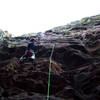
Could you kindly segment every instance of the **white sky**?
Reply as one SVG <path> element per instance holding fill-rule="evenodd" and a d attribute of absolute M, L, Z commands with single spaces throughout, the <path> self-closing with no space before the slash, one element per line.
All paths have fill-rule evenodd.
<path fill-rule="evenodd" d="M 0 0 L 0 28 L 4 30 L 9 30 L 7 31 L 16 35 L 19 35 L 25 33 L 34 32 L 38 32 L 47 30 L 57 26 L 64 25 L 72 21 L 78 20 L 84 17 L 100 14 L 100 0 Z"/>

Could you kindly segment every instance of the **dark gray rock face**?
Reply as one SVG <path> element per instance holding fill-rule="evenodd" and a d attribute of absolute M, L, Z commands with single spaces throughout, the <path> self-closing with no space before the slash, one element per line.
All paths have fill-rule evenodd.
<path fill-rule="evenodd" d="M 0 99 L 3 100 L 39 100 L 41 99 L 46 100 L 47 91 L 48 87 L 48 77 L 50 74 L 50 100 L 99 100 L 100 98 L 99 94 L 100 78 L 100 64 L 98 59 L 93 57 L 93 51 L 92 53 L 88 50 L 83 41 L 71 38 L 68 38 L 64 39 L 58 39 L 46 41 L 45 40 L 41 40 L 41 44 L 35 46 L 34 51 L 35 49 L 36 59 L 32 62 L 26 62 L 21 64 L 19 63 L 19 59 L 24 53 L 27 47 L 23 46 L 18 46 L 10 48 L 8 47 L 3 47 L 0 52 Z M 50 58 L 53 43 L 55 46 L 52 58 L 52 64 L 51 62 L 52 67 L 49 75 Z"/>

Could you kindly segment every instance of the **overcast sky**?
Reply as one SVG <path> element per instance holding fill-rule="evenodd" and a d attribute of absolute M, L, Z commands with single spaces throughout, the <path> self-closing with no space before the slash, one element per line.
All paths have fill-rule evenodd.
<path fill-rule="evenodd" d="M 7 31 L 16 35 L 19 35 L 25 33 L 34 32 L 38 32 L 47 30 L 57 26 L 64 25 L 65 25 L 70 22 L 73 21 L 80 19 L 84 17 L 100 14 L 100 0 L 0 0 L 0 28 L 4 30 L 9 30 Z"/>

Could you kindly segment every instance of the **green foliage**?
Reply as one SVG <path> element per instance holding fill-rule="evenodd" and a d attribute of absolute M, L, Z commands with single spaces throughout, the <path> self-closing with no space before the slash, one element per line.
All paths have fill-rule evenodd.
<path fill-rule="evenodd" d="M 12 63 L 10 63 L 9 66 L 10 69 L 14 70 L 14 64 Z"/>
<path fill-rule="evenodd" d="M 8 43 L 8 47 L 16 47 L 17 43 L 18 44 L 15 40 L 14 42 L 10 42 Z"/>
<path fill-rule="evenodd" d="M 88 22 L 89 18 L 90 17 L 88 17 L 81 19 L 81 21 L 79 22 L 83 23 Z"/>
<path fill-rule="evenodd" d="M 82 18 L 80 21 L 76 21 L 72 22 L 69 24 L 62 26 L 56 27 L 52 29 L 54 32 L 61 32 L 66 34 L 70 32 L 68 31 L 75 33 L 78 29 L 81 30 L 86 30 L 86 26 L 87 28 L 91 26 L 100 25 L 100 15 L 97 15 L 95 16 Z"/>

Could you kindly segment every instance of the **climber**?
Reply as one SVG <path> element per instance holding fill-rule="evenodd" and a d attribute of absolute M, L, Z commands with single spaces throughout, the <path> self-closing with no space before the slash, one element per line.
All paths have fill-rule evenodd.
<path fill-rule="evenodd" d="M 35 39 L 34 38 L 30 39 L 30 41 L 28 43 L 27 50 L 30 51 L 28 50 L 33 50 L 34 52 L 34 45 Z"/>
<path fill-rule="evenodd" d="M 32 62 L 35 58 L 34 47 L 34 45 L 35 39 L 33 38 L 31 39 L 30 40 L 28 43 L 25 53 L 20 59 L 20 61 L 23 61 L 25 59 L 29 59 L 30 58 Z"/>

